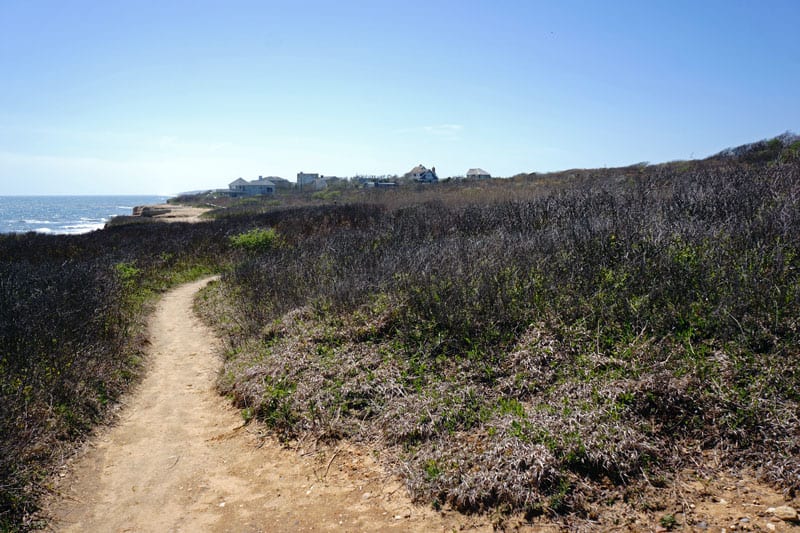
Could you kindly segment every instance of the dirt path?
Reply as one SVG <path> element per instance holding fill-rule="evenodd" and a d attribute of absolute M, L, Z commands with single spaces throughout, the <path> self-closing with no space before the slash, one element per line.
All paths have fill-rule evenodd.
<path fill-rule="evenodd" d="M 334 450 L 300 452 L 287 450 L 274 441 L 262 438 L 255 424 L 243 428 L 240 413 L 214 391 L 213 385 L 219 365 L 217 354 L 220 347 L 213 334 L 192 315 L 192 297 L 207 281 L 200 281 L 177 288 L 163 298 L 150 321 L 150 366 L 145 380 L 129 398 L 117 425 L 102 432 L 57 479 L 56 497 L 45 506 L 55 530 L 82 532 L 134 532 L 380 531 L 491 531 L 491 517 L 466 517 L 457 513 L 442 514 L 411 504 L 400 482 L 380 470 L 368 451 L 345 445 Z M 620 524 L 599 530 L 632 531 L 664 531 L 659 522 L 668 515 L 684 524 L 689 514 L 699 530 L 742 530 L 799 531 L 797 524 L 777 519 L 768 509 L 788 503 L 797 507 L 798 501 L 786 502 L 780 493 L 749 478 L 722 477 L 712 480 L 689 474 L 666 494 L 661 509 L 637 513 L 611 508 L 602 509 L 605 524 Z M 559 528 L 543 519 L 533 524 L 516 523 L 520 531 L 553 531 Z"/>
<path fill-rule="evenodd" d="M 217 339 L 191 313 L 192 297 L 207 281 L 200 281 L 180 287 L 164 296 L 150 322 L 150 367 L 144 381 L 128 401 L 118 424 L 102 433 L 59 479 L 59 498 L 49 505 L 53 529 L 67 531 L 192 531 L 439 531 L 456 529 L 491 530 L 486 520 L 469 523 L 460 515 L 445 516 L 410 504 L 399 482 L 382 474 L 368 454 L 352 448 L 304 455 L 258 437 L 256 428 L 242 426 L 241 415 L 212 389 L 219 363 Z"/>

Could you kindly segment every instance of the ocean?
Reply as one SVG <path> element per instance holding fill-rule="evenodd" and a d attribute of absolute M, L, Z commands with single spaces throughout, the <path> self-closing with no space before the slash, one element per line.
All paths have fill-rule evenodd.
<path fill-rule="evenodd" d="M 34 232 L 54 234 L 79 234 L 101 229 L 112 216 L 121 215 L 130 215 L 134 206 L 164 203 L 168 197 L 160 196 L 125 196 L 0 196 L 0 233 L 15 233 Z"/>

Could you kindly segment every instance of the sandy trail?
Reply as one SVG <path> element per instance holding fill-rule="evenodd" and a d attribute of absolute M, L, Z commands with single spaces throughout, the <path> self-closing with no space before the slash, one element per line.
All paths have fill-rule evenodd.
<path fill-rule="evenodd" d="M 219 366 L 217 339 L 192 313 L 192 297 L 208 280 L 180 286 L 163 297 L 150 321 L 150 365 L 145 379 L 128 400 L 117 425 L 102 432 L 59 478 L 57 497 L 48 507 L 54 529 L 66 531 L 328 531 L 439 531 L 465 528 L 491 530 L 486 521 L 465 522 L 465 516 L 445 515 L 411 505 L 398 481 L 383 474 L 368 454 L 352 447 L 343 447 L 334 452 L 301 454 L 283 448 L 272 440 L 259 438 L 257 427 L 243 427 L 239 413 L 213 391 L 213 383 Z"/>

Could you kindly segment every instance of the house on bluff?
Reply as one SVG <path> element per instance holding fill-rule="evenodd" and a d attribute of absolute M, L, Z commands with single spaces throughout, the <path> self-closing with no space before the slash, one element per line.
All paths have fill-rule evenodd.
<path fill-rule="evenodd" d="M 320 191 L 326 189 L 330 180 L 337 180 L 333 177 L 325 177 L 317 173 L 307 173 L 300 171 L 302 172 L 297 173 L 297 187 L 302 190 Z"/>
<path fill-rule="evenodd" d="M 232 197 L 238 197 L 264 195 L 274 195 L 277 186 L 270 179 L 259 176 L 258 180 L 247 181 L 240 178 L 229 184 L 229 189 L 228 194 Z"/>
<path fill-rule="evenodd" d="M 420 164 L 415 167 L 406 173 L 405 177 L 413 180 L 419 182 L 429 183 L 438 181 L 438 177 L 436 174 L 435 167 L 428 169 Z"/>
<path fill-rule="evenodd" d="M 470 168 L 465 176 L 469 179 L 490 179 L 491 175 L 486 171 L 480 168 Z"/>

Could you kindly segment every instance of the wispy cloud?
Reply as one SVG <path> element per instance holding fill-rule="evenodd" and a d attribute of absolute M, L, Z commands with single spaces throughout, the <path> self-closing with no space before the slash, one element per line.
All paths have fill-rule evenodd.
<path fill-rule="evenodd" d="M 425 132 L 431 135 L 443 137 L 447 137 L 458 136 L 463 130 L 463 126 L 458 124 L 443 124 L 439 125 L 431 126 L 426 126 L 422 128 Z"/>

